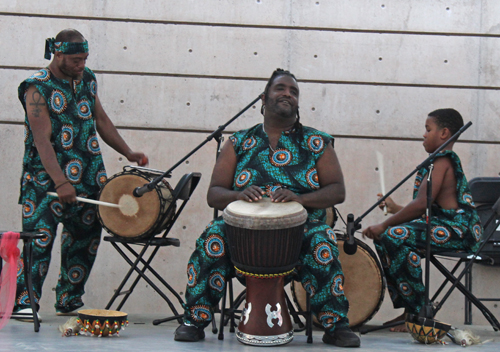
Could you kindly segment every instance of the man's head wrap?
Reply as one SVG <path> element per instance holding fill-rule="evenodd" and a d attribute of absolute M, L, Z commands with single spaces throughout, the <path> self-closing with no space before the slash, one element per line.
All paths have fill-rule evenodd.
<path fill-rule="evenodd" d="M 80 42 L 56 42 L 54 38 L 47 38 L 45 48 L 45 59 L 50 60 L 53 53 L 57 52 L 61 52 L 68 55 L 75 54 L 88 53 L 88 41 Z"/>

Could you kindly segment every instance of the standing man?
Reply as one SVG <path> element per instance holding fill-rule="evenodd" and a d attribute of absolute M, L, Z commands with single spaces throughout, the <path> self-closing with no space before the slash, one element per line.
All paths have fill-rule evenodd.
<path fill-rule="evenodd" d="M 84 285 L 88 278 L 97 253 L 102 228 L 97 219 L 95 205 L 76 202 L 77 196 L 96 200 L 100 189 L 107 180 L 97 134 L 110 146 L 129 160 L 142 166 L 148 164 L 148 159 L 143 153 L 132 151 L 121 137 L 104 110 L 98 98 L 96 77 L 90 69 L 85 67 L 88 56 L 88 43 L 81 33 L 73 29 L 65 29 L 54 38 L 46 39 L 45 58 L 49 59 L 54 56 L 48 67 L 40 70 L 21 83 L 18 89 L 19 98 L 25 111 L 25 122 L 23 170 L 19 203 L 23 205 L 23 231 L 34 231 L 46 234 L 46 238 L 34 242 L 32 267 L 34 292 L 37 306 L 41 297 L 43 283 L 47 274 L 58 223 L 64 224 L 61 240 L 61 268 L 56 290 L 56 311 L 58 315 L 76 315 L 76 311 L 83 306 Z M 14 312 L 31 313 L 23 272 L 22 264 L 18 273 L 17 290 Z M 48 196 L 46 192 L 56 190 L 58 198 Z"/>
<path fill-rule="evenodd" d="M 235 133 L 224 146 L 214 168 L 207 198 L 209 206 L 222 210 L 233 201 L 242 200 L 249 202 L 257 201 L 268 195 L 273 202 L 296 201 L 304 206 L 308 213 L 297 276 L 305 289 L 311 296 L 311 308 L 325 330 L 322 342 L 344 347 L 360 347 L 360 338 L 350 330 L 347 315 L 349 305 L 343 290 L 344 278 L 339 260 L 336 235 L 330 227 L 323 222 L 325 215 L 324 209 L 343 202 L 345 197 L 344 181 L 340 165 L 333 147 L 333 138 L 327 134 L 300 124 L 298 111 L 299 89 L 296 79 L 290 72 L 278 69 L 272 75 L 266 86 L 262 99 L 263 124 Z M 224 221 L 221 216 L 213 221 L 196 242 L 196 249 L 189 261 L 187 269 L 188 277 L 184 322 L 175 332 L 175 341 L 197 341 L 206 337 L 203 330 L 213 318 L 213 307 L 217 305 L 224 291 L 227 281 L 236 275 L 227 246 Z"/>

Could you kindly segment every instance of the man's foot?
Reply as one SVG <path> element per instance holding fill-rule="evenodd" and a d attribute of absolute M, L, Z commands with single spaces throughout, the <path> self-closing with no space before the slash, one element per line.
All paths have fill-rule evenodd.
<path fill-rule="evenodd" d="M 196 342 L 205 338 L 205 334 L 203 330 L 203 328 L 199 328 L 195 326 L 182 324 L 176 329 L 175 334 L 174 341 Z"/>
<path fill-rule="evenodd" d="M 33 312 L 32 308 L 24 308 L 12 313 L 11 318 L 21 321 L 28 322 L 33 322 Z M 37 313 L 38 321 L 41 322 L 42 320 L 41 316 Z"/>
<path fill-rule="evenodd" d="M 402 321 L 404 322 L 406 319 L 407 313 L 403 313 L 403 314 L 391 320 L 384 323 L 383 325 L 386 325 L 397 322 Z M 403 323 L 404 324 L 397 325 L 389 329 L 392 332 L 408 332 L 408 331 L 405 324 Z"/>
<path fill-rule="evenodd" d="M 358 335 L 353 332 L 350 328 L 343 328 L 339 329 L 335 329 L 332 333 L 328 332 L 324 333 L 322 341 L 327 344 L 335 345 L 339 347 L 360 347 L 360 339 Z"/>

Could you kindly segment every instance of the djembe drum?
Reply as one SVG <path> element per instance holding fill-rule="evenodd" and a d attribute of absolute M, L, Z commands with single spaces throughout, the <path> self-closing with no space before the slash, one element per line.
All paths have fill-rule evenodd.
<path fill-rule="evenodd" d="M 304 224 L 307 218 L 307 211 L 298 202 L 272 203 L 268 197 L 257 202 L 251 203 L 243 201 L 236 201 L 227 206 L 223 213 L 230 253 L 237 272 L 245 276 L 246 282 L 246 302 L 237 331 L 237 339 L 244 344 L 266 346 L 286 344 L 293 339 L 293 329 L 284 293 L 284 277 L 293 271 L 298 262 L 304 234 Z"/>

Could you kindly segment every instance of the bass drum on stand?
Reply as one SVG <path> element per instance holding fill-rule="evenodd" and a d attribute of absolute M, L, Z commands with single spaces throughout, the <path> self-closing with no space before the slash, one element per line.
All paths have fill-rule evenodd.
<path fill-rule="evenodd" d="M 381 265 L 376 255 L 370 247 L 362 241 L 355 239 L 358 246 L 356 253 L 353 255 L 346 255 L 343 249 L 345 240 L 345 236 L 338 236 L 337 240 L 338 244 L 340 262 L 341 262 L 344 275 L 344 291 L 350 306 L 348 316 L 351 328 L 360 326 L 370 320 L 379 310 L 383 301 L 385 292 L 386 284 Z M 292 281 L 291 288 L 294 301 L 302 310 L 306 310 L 306 293 L 300 282 Z M 314 324 L 320 326 L 320 323 L 314 318 Z"/>

